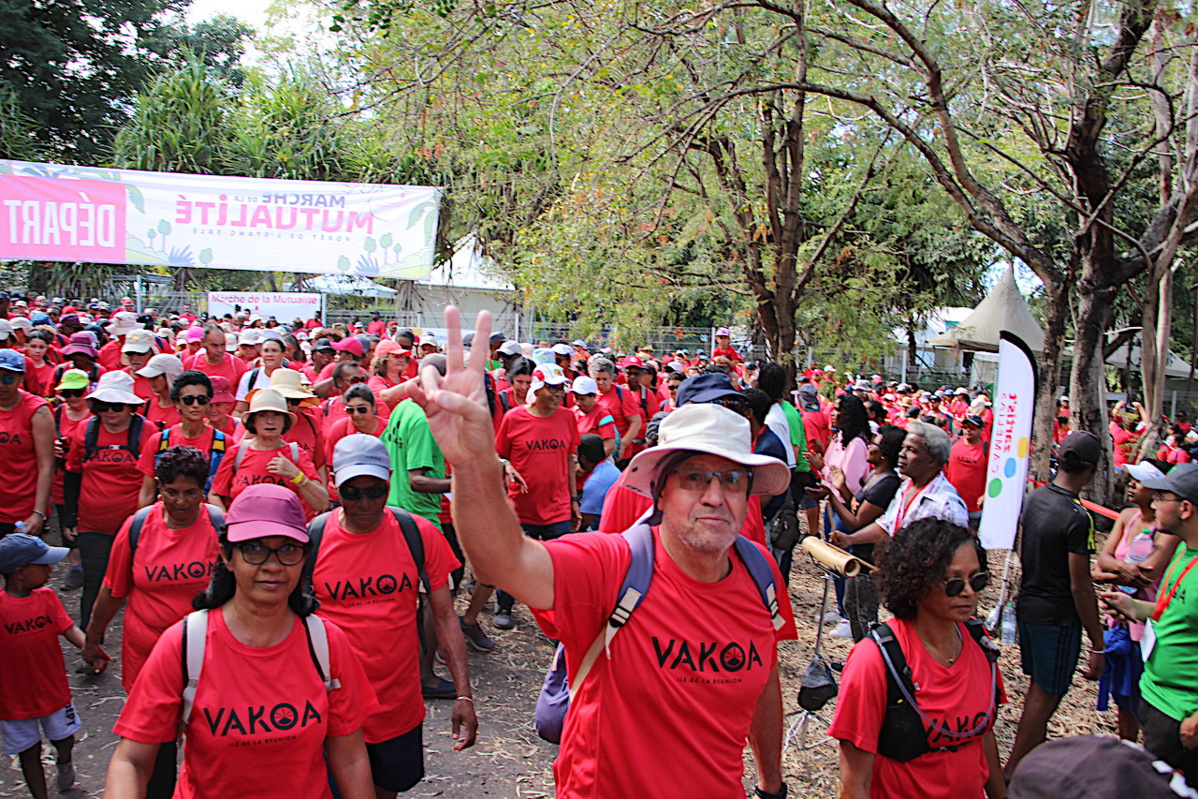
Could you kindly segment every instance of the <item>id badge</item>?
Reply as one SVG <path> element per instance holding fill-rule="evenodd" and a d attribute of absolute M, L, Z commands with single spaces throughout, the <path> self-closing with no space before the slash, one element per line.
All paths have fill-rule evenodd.
<path fill-rule="evenodd" d="M 1143 661 L 1146 665 L 1156 642 L 1154 627 L 1154 622 L 1150 619 L 1145 622 L 1144 631 L 1139 643 Z"/>

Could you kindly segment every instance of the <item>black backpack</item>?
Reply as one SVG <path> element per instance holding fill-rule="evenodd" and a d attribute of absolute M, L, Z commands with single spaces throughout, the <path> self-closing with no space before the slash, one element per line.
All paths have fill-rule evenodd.
<path fill-rule="evenodd" d="M 931 751 L 955 751 L 956 746 L 933 747 L 928 744 L 928 725 L 941 736 L 951 739 L 966 739 L 975 737 L 981 730 L 993 723 L 996 716 L 998 691 L 997 672 L 998 648 L 985 634 L 982 620 L 970 619 L 965 623 L 970 636 L 982 650 L 991 666 L 992 695 L 990 708 L 982 722 L 974 730 L 958 731 L 947 729 L 923 713 L 915 700 L 916 689 L 911 678 L 911 671 L 901 647 L 889 625 L 885 623 L 873 625 L 868 635 L 879 647 L 887 669 L 887 699 L 885 716 L 878 740 L 878 754 L 905 763 Z"/>
<path fill-rule="evenodd" d="M 143 427 L 146 422 L 145 418 L 139 414 L 134 414 L 131 419 L 127 434 L 126 444 L 113 447 L 107 447 L 103 449 L 123 449 L 131 453 L 135 459 L 140 458 L 140 446 Z M 100 420 L 94 417 L 88 420 L 84 438 L 84 451 L 83 462 L 91 460 L 100 449 L 98 442 Z"/>
<path fill-rule="evenodd" d="M 139 509 L 133 516 L 129 531 L 130 560 L 135 555 L 138 545 L 142 529 L 154 505 L 150 505 Z M 205 503 L 204 507 L 207 512 L 209 520 L 218 536 L 222 531 L 225 524 L 224 514 L 218 507 Z"/>

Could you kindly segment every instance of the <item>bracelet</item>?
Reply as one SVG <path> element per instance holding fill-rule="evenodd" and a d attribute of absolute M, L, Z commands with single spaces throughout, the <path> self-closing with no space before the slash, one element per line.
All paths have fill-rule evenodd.
<path fill-rule="evenodd" d="M 470 696 L 458 696 L 456 701 L 467 701 L 474 705 L 474 699 Z"/>
<path fill-rule="evenodd" d="M 783 781 L 779 791 L 774 793 L 767 792 L 758 787 L 755 788 L 754 795 L 758 799 L 785 799 L 787 796 L 787 784 Z"/>
<path fill-rule="evenodd" d="M 1107 651 L 1105 648 L 1098 649 L 1090 647 L 1089 651 L 1093 654 L 1101 654 L 1105 655 Z"/>
<path fill-rule="evenodd" d="M 291 479 L 291 481 L 298 486 L 302 486 L 307 479 L 305 475 L 301 472 Z"/>
<path fill-rule="evenodd" d="M 48 515 L 44 512 L 40 510 L 35 508 L 32 512 L 37 514 L 41 516 L 43 519 L 47 519 Z"/>
<path fill-rule="evenodd" d="M 570 499 L 571 503 L 577 503 L 581 500 L 577 497 L 571 497 Z"/>

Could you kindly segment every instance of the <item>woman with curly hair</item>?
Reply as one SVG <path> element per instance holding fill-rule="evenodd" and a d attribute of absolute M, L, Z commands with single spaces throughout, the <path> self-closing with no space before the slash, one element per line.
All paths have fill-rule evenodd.
<path fill-rule="evenodd" d="M 829 735 L 840 740 L 841 799 L 920 796 L 930 799 L 972 799 L 1004 797 L 1006 790 L 993 728 L 998 706 L 1005 698 L 994 650 L 973 619 L 979 594 L 988 584 L 985 553 L 968 529 L 930 517 L 912 523 L 880 546 L 878 581 L 884 604 L 896 617 L 855 645 L 844 667 L 840 696 Z"/>

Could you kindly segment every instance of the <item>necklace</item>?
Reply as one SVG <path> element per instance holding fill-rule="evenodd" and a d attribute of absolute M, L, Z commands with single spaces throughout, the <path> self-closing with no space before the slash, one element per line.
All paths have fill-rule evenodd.
<path fill-rule="evenodd" d="M 963 643 L 961 636 L 960 628 L 954 623 L 954 630 L 956 633 L 958 647 L 956 655 L 949 656 L 935 650 L 920 636 L 920 641 L 928 652 L 933 658 L 947 666 L 952 666 L 960 654 Z"/>

